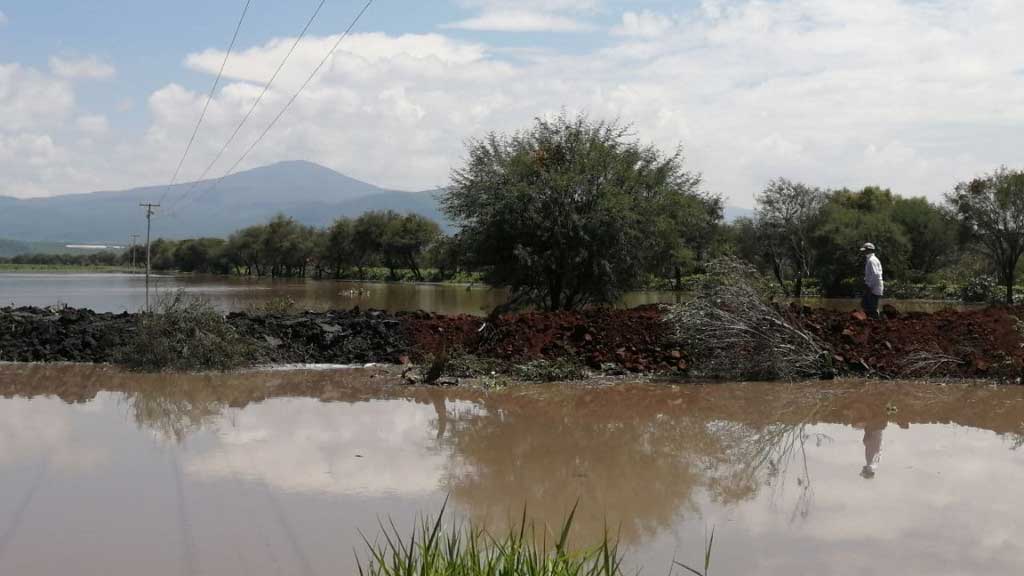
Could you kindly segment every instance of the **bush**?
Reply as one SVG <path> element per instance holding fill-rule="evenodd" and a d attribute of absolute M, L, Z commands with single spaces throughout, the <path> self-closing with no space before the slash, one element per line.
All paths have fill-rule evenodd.
<path fill-rule="evenodd" d="M 206 299 L 189 295 L 182 290 L 158 299 L 156 312 L 140 314 L 135 338 L 118 355 L 118 362 L 132 369 L 146 371 L 170 370 L 175 371 L 230 370 L 246 365 L 252 359 L 254 350 Z"/>
<path fill-rule="evenodd" d="M 994 277 L 987 275 L 979 275 L 971 278 L 961 286 L 959 295 L 960 301 L 968 303 L 978 303 L 991 302 L 996 299 L 996 292 L 998 285 Z"/>

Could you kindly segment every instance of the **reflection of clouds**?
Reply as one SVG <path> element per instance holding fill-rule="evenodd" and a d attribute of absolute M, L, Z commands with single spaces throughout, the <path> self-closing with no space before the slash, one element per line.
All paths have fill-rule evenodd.
<path fill-rule="evenodd" d="M 1010 451 L 997 433 L 945 425 L 913 425 L 908 431 L 889 426 L 885 436 L 885 460 L 874 479 L 867 481 L 858 475 L 863 459 L 862 430 L 840 425 L 817 425 L 808 432 L 822 432 L 837 440 L 832 446 L 818 448 L 808 444 L 809 471 L 816 488 L 813 514 L 798 525 L 788 524 L 786 512 L 799 495 L 794 489 L 773 503 L 766 493 L 753 502 L 731 510 L 708 510 L 711 521 L 728 513 L 728 525 L 719 528 L 720 537 L 760 543 L 765 549 L 759 554 L 773 562 L 771 573 L 792 573 L 808 566 L 821 564 L 827 555 L 832 565 L 848 567 L 835 573 L 919 573 L 923 574 L 1008 573 L 1021 568 L 1024 551 L 1018 537 L 1024 526 L 1019 513 L 1024 507 L 1024 489 L 1019 488 L 1024 475 L 1024 460 Z M 797 537 L 808 550 L 790 553 L 772 549 L 771 543 L 793 543 Z"/>
<path fill-rule="evenodd" d="M 50 466 L 61 470 L 74 472 L 95 470 L 109 459 L 108 448 L 89 443 L 79 434 L 75 433 L 74 418 L 76 414 L 100 413 L 110 399 L 108 395 L 102 394 L 86 405 L 68 405 L 56 398 L 14 399 L 0 399 L 0 466 L 19 465 L 38 462 L 42 460 L 48 461 Z"/>
<path fill-rule="evenodd" d="M 219 427 L 218 442 L 213 448 L 185 458 L 186 472 L 200 477 L 217 478 L 234 475 L 261 480 L 276 488 L 288 491 L 310 491 L 340 494 L 421 494 L 436 490 L 445 467 L 446 456 L 434 448 L 434 428 L 438 416 L 432 406 L 400 401 L 373 401 L 356 404 L 326 403 L 308 399 L 271 400 L 230 414 Z"/>

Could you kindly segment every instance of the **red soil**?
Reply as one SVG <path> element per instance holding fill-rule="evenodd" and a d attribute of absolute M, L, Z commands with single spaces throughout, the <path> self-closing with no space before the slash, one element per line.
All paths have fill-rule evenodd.
<path fill-rule="evenodd" d="M 967 311 L 946 310 L 934 313 L 902 313 L 888 305 L 881 321 L 868 320 L 861 312 L 846 313 L 816 309 L 790 309 L 801 318 L 803 325 L 827 344 L 833 351 L 837 367 L 848 371 L 875 372 L 885 376 L 929 376 L 1018 378 L 1024 365 L 1024 339 L 1018 327 L 1021 308 L 993 307 Z M 934 358 L 938 353 L 951 359 L 928 374 L 929 367 L 907 373 L 907 369 L 913 365 L 915 357 L 924 358 L 924 352 Z"/>
<path fill-rule="evenodd" d="M 596 369 L 608 363 L 635 372 L 684 369 L 686 365 L 680 348 L 670 340 L 668 326 L 661 321 L 662 313 L 657 307 L 643 307 L 629 310 L 611 309 L 596 309 L 577 312 L 527 312 L 501 316 L 493 325 L 478 317 L 422 315 L 404 320 L 406 335 L 418 355 L 423 356 L 458 351 L 481 356 L 513 361 L 574 358 Z"/>
<path fill-rule="evenodd" d="M 834 366 L 839 373 L 862 373 L 886 377 L 944 377 L 1018 379 L 1024 371 L 1024 338 L 1018 328 L 1018 317 L 1024 309 L 997 307 L 961 312 L 951 310 L 934 313 L 902 313 L 888 305 L 882 321 L 867 320 L 862 313 L 848 313 L 792 306 L 785 312 L 824 342 L 833 354 Z M 597 309 L 578 312 L 527 312 L 502 316 L 496 323 L 485 325 L 485 319 L 469 316 L 411 315 L 403 319 L 403 331 L 418 359 L 454 351 L 511 361 L 574 358 L 594 368 L 611 365 L 633 372 L 686 370 L 688 363 L 699 369 L 700 359 L 686 358 L 685 346 L 673 341 L 669 328 L 662 320 L 662 309 L 652 306 L 626 310 Z"/>

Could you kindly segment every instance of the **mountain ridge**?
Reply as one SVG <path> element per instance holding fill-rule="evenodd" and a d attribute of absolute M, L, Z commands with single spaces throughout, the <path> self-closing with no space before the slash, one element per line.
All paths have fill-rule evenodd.
<path fill-rule="evenodd" d="M 214 180 L 181 183 L 170 186 L 146 186 L 122 190 L 106 190 L 27 199 L 0 196 L 0 237 L 23 241 L 50 241 L 105 244 L 124 243 L 130 234 L 144 232 L 145 223 L 139 202 L 163 199 L 153 221 L 153 236 L 174 239 L 202 236 L 226 236 L 239 228 L 263 222 L 281 211 L 308 225 L 324 226 L 340 216 L 355 217 L 369 210 L 390 209 L 405 213 L 417 213 L 440 222 L 446 228 L 450 227 L 437 207 L 434 191 L 410 192 L 387 189 L 353 178 L 312 162 L 294 160 L 279 162 L 232 174 L 213 186 Z"/>
<path fill-rule="evenodd" d="M 371 210 L 394 210 L 401 213 L 415 213 L 436 221 L 449 233 L 454 228 L 440 210 L 437 190 L 410 192 L 388 189 L 356 179 L 315 163 L 301 160 L 290 160 L 258 167 L 230 175 L 214 186 L 214 180 L 181 183 L 170 186 L 146 186 L 122 190 L 107 190 L 23 199 L 0 195 L 0 237 L 25 242 L 56 242 L 90 244 L 125 244 L 131 234 L 145 233 L 145 220 L 139 202 L 163 201 L 153 220 L 153 236 L 174 239 L 206 236 L 225 237 L 237 229 L 264 222 L 278 213 L 284 213 L 307 225 L 327 226 L 337 217 L 356 217 Z M 748 209 L 726 207 L 726 222 L 753 213 Z"/>

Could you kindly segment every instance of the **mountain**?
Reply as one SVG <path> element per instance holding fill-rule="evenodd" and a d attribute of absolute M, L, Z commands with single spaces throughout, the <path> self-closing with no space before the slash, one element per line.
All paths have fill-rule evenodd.
<path fill-rule="evenodd" d="M 453 229 L 438 207 L 437 191 L 407 192 L 385 189 L 344 175 L 320 165 L 304 161 L 285 161 L 230 175 L 215 185 L 210 180 L 171 186 L 153 186 L 117 191 L 106 191 L 41 198 L 19 199 L 0 196 L 0 237 L 23 242 L 53 242 L 83 244 L 127 244 L 132 233 L 145 234 L 146 224 L 140 202 L 161 202 L 153 219 L 153 237 L 178 238 L 209 236 L 225 237 L 237 229 L 264 222 L 280 211 L 307 225 L 324 226 L 340 216 L 355 217 L 372 210 L 394 210 L 401 213 L 416 213 L 436 221 L 449 232 Z M 753 214 L 749 209 L 727 207 L 724 214 L 727 222 Z"/>
<path fill-rule="evenodd" d="M 26 199 L 0 197 L 0 236 L 23 241 L 45 241 L 98 244 L 125 244 L 132 233 L 145 233 L 144 213 L 139 203 L 161 201 L 153 220 L 153 237 L 173 238 L 205 236 L 225 236 L 242 227 L 264 222 L 278 212 L 282 212 L 306 224 L 324 226 L 340 215 L 354 217 L 367 211 L 389 209 L 404 213 L 418 213 L 447 225 L 437 206 L 434 192 L 405 192 L 386 189 L 354 179 L 314 163 L 302 161 L 286 161 L 230 175 L 214 186 L 212 181 L 78 194 Z"/>

